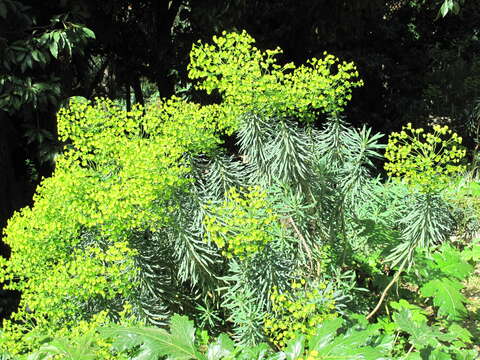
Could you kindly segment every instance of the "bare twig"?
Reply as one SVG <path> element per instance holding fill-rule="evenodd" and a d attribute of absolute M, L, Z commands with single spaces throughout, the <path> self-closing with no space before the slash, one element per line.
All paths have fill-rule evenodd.
<path fill-rule="evenodd" d="M 288 224 L 290 224 L 294 230 L 302 245 L 305 249 L 309 260 L 310 266 L 313 264 L 312 258 L 312 254 L 306 242 L 306 240 L 302 233 L 301 233 L 292 217 L 290 216 L 287 220 Z"/>
<path fill-rule="evenodd" d="M 366 318 L 367 320 L 371 318 L 380 308 L 389 290 L 394 284 L 397 281 L 405 267 L 408 257 L 406 257 L 395 274 L 393 278 L 389 284 L 386 287 L 382 293 L 382 294 L 377 304 L 373 310 L 368 314 Z"/>
<path fill-rule="evenodd" d="M 405 357 L 409 357 L 408 356 L 412 351 L 414 349 L 414 345 L 412 344 L 409 349 L 407 353 L 406 352 Z"/>

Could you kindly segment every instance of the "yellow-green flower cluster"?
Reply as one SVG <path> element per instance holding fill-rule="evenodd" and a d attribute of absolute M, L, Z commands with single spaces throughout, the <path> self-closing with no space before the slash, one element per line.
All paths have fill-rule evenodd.
<path fill-rule="evenodd" d="M 390 135 L 385 155 L 387 160 L 385 167 L 389 176 L 399 178 L 407 184 L 425 193 L 438 191 L 446 187 L 452 178 L 465 170 L 462 160 L 465 156 L 466 152 L 462 145 L 462 138 L 446 126 L 434 125 L 432 133 L 426 132 L 422 128 L 414 129 L 409 122 L 400 132 L 395 132 Z"/>
<path fill-rule="evenodd" d="M 303 279 L 298 282 L 294 281 L 290 292 L 280 293 L 277 288 L 273 288 L 270 298 L 272 305 L 271 312 L 267 313 L 264 322 L 264 330 L 272 342 L 281 348 L 285 346 L 289 340 L 294 339 L 298 334 L 311 335 L 315 335 L 316 327 L 324 321 L 330 319 L 337 317 L 335 302 L 333 291 L 330 290 L 325 283 L 321 282 L 314 287 L 307 285 L 306 281 Z"/>
<path fill-rule="evenodd" d="M 35 348 L 35 343 L 39 338 L 31 335 L 37 332 L 43 336 L 52 335 L 59 336 L 63 334 L 67 336 L 79 329 L 85 330 L 89 324 L 112 315 L 108 309 L 96 314 L 92 314 L 84 311 L 86 305 L 93 300 L 105 303 L 113 301 L 120 296 L 129 297 L 135 285 L 134 278 L 136 270 L 133 263 L 133 252 L 124 242 L 117 242 L 104 251 L 94 246 L 81 251 L 75 251 L 71 258 L 63 260 L 56 267 L 50 267 L 50 271 L 44 271 L 32 275 L 28 282 L 29 287 L 23 293 L 19 311 L 13 314 L 11 319 L 3 322 L 4 333 L 2 335 L 5 346 L 12 354 L 28 349 Z M 6 288 L 17 288 L 10 283 Z M 22 338 L 28 330 L 30 336 Z M 30 328 L 34 322 L 36 327 Z"/>
<path fill-rule="evenodd" d="M 75 322 L 91 315 L 86 309 L 95 300 L 107 309 L 114 300 L 127 299 L 135 283 L 136 270 L 133 265 L 134 252 L 128 245 L 129 234 L 136 230 L 155 230 L 170 224 L 173 210 L 180 205 L 172 201 L 173 194 L 184 190 L 190 181 L 186 175 L 189 171 L 188 164 L 181 160 L 184 154 L 207 153 L 218 146 L 221 134 L 228 131 L 219 106 L 202 106 L 173 98 L 144 110 L 137 106 L 128 113 L 109 100 L 97 99 L 95 103 L 78 102 L 58 112 L 59 136 L 68 144 L 65 153 L 57 158 L 55 173 L 38 187 L 33 206 L 22 209 L 11 218 L 5 231 L 4 241 L 12 248 L 10 260 L 0 259 L 0 281 L 8 282 L 7 288 L 22 292 L 22 298 L 19 310 L 13 317 L 19 323 L 30 323 L 34 314 L 37 328 L 51 331 L 72 328 Z M 23 338 L 27 330 L 19 331 Z M 93 312 L 103 310 L 95 308 Z"/>
<path fill-rule="evenodd" d="M 197 88 L 211 92 L 216 89 L 222 94 L 225 106 L 230 109 L 229 114 L 236 120 L 242 114 L 252 112 L 262 112 L 268 117 L 278 114 L 294 116 L 305 121 L 314 120 L 316 115 L 312 109 L 332 114 L 341 112 L 351 97 L 352 89 L 363 84 L 353 63 L 340 62 L 338 58 L 324 53 L 323 59 L 312 59 L 304 66 L 297 67 L 292 63 L 278 65 L 276 57 L 283 52 L 279 49 L 262 51 L 254 46 L 254 39 L 245 32 L 239 33 L 223 33 L 221 37 L 213 37 L 213 44 L 195 44 L 190 55 L 189 78 L 201 80 Z"/>
<path fill-rule="evenodd" d="M 262 250 L 266 244 L 274 239 L 273 232 L 275 226 L 278 226 L 278 217 L 274 212 L 267 198 L 267 194 L 259 187 L 249 187 L 242 194 L 236 188 L 231 188 L 226 194 L 225 200 L 220 206 L 211 208 L 210 207 L 211 215 L 207 216 L 204 221 L 209 239 L 215 243 L 222 250 L 222 254 L 228 258 L 237 257 L 243 260 Z"/>
<path fill-rule="evenodd" d="M 3 327 L 3 332 L 0 338 L 0 348 L 6 349 L 10 355 L 22 354 L 34 350 L 38 350 L 39 344 L 49 338 L 53 340 L 62 340 L 73 346 L 79 346 L 78 342 L 82 342 L 80 346 L 90 346 L 92 354 L 94 354 L 96 359 L 115 360 L 128 360 L 127 354 L 120 354 L 112 349 L 113 340 L 108 339 L 98 333 L 98 330 L 102 327 L 111 325 L 111 315 L 106 311 L 101 311 L 87 320 L 77 319 L 70 326 L 66 326 L 61 329 L 37 326 L 32 325 L 38 320 L 33 316 L 29 323 L 24 323 L 6 322 Z M 125 304 L 124 309 L 119 315 L 122 322 L 128 324 L 132 322 L 132 309 L 129 304 Z M 63 357 L 53 356 L 52 359 L 63 359 Z M 25 340 L 25 331 L 29 331 L 29 335 Z M 81 341 L 88 338 L 86 342 Z M 85 352 L 87 349 L 82 348 Z"/>
<path fill-rule="evenodd" d="M 309 350 L 311 351 L 306 351 L 304 356 L 299 357 L 295 360 L 315 360 L 320 359 L 319 354 L 320 353 L 316 350 Z"/>

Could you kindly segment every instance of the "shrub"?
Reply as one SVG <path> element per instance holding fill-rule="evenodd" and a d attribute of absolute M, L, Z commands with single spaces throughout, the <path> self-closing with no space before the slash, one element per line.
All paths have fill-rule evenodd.
<path fill-rule="evenodd" d="M 361 85 L 352 63 L 341 63 L 330 54 L 297 68 L 292 64 L 280 67 L 275 58 L 279 51 L 261 51 L 253 46 L 253 39 L 245 33 L 229 34 L 214 39 L 214 45 L 196 44 L 191 52 L 190 77 L 199 80 L 198 87 L 209 91 L 218 90 L 222 96 L 221 104 L 204 106 L 174 98 L 163 100 L 144 109 L 138 106 L 127 112 L 107 99 L 98 99 L 93 102 L 75 102 L 58 112 L 58 127 L 61 140 L 66 144 L 52 177 L 44 180 L 37 190 L 32 207 L 21 210 L 7 224 L 5 241 L 12 249 L 11 259 L 1 261 L 0 277 L 6 284 L 6 288 L 23 292 L 19 311 L 4 326 L 4 337 L 10 350 L 19 353 L 37 345 L 40 339 L 27 336 L 33 331 L 48 334 L 73 332 L 80 321 L 91 321 L 99 312 L 113 320 L 118 319 L 125 304 L 131 304 L 133 315 L 158 325 L 164 324 L 171 313 L 194 307 L 199 296 L 219 308 L 223 276 L 232 274 L 217 250 L 204 240 L 208 235 L 221 245 L 221 237 L 215 229 L 204 225 L 206 204 L 226 202 L 212 211 L 213 215 L 227 212 L 231 203 L 243 215 L 249 226 L 240 230 L 236 242 L 229 237 L 226 253 L 242 257 L 265 256 L 273 247 L 280 258 L 297 247 L 293 241 L 288 251 L 279 247 L 272 238 L 260 236 L 267 222 L 279 224 L 275 214 L 260 214 L 258 225 L 249 215 L 248 207 L 263 209 L 262 201 L 254 191 L 246 204 L 224 197 L 224 192 L 232 187 L 256 186 L 253 174 L 261 172 L 252 162 L 248 170 L 239 162 L 222 154 L 221 138 L 247 129 L 249 117 L 259 116 L 273 128 L 283 128 L 282 136 L 273 142 L 286 148 L 290 157 L 284 158 L 280 147 L 275 154 L 267 154 L 268 171 L 280 171 L 305 165 L 278 163 L 296 161 L 296 153 L 289 148 L 301 128 L 283 120 L 289 118 L 310 121 L 317 112 L 337 113 L 345 106 L 353 87 Z M 284 266 L 272 258 L 271 268 L 265 277 L 273 279 L 265 289 L 283 281 L 274 268 Z M 255 259 L 241 266 L 245 273 L 253 272 Z"/>

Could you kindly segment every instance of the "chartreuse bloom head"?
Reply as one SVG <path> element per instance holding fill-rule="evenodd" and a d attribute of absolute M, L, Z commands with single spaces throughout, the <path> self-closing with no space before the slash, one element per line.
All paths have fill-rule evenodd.
<path fill-rule="evenodd" d="M 448 186 L 452 179 L 462 173 L 466 168 L 463 162 L 466 152 L 462 145 L 462 138 L 446 126 L 434 125 L 431 132 L 427 132 L 422 128 L 414 129 L 409 122 L 400 132 L 394 132 L 390 135 L 385 155 L 387 160 L 385 167 L 388 175 L 393 178 L 398 179 L 423 193 L 433 193 L 441 190 Z"/>

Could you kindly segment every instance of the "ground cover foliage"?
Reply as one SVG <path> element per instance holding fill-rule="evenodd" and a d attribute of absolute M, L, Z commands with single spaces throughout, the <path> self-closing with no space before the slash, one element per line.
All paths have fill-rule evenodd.
<path fill-rule="evenodd" d="M 277 64 L 280 49 L 261 51 L 254 46 L 254 41 L 247 33 L 223 33 L 210 43 L 196 43 L 190 54 L 189 76 L 199 87 L 220 101 L 210 105 L 201 105 L 174 97 L 126 111 L 110 100 L 75 101 L 58 113 L 59 132 L 66 149 L 58 158 L 54 175 L 41 183 L 32 205 L 15 214 L 6 228 L 5 242 L 13 249 L 10 260 L 1 260 L 0 278 L 9 288 L 23 292 L 19 310 L 3 324 L 0 340 L 4 358 L 127 359 L 156 359 L 165 356 L 175 359 L 381 359 L 476 359 L 479 334 L 465 325 L 475 317 L 462 290 L 479 259 L 480 246 L 475 240 L 478 227 L 480 184 L 466 175 L 468 165 L 461 138 L 446 126 L 436 124 L 430 129 L 415 129 L 408 123 L 402 130 L 387 137 L 365 128 L 354 128 L 341 116 L 354 88 L 363 85 L 355 66 L 328 54 L 301 66 Z M 380 179 L 376 165 L 385 159 L 387 175 Z M 222 145 L 225 140 L 236 142 L 232 152 Z M 323 127 L 313 125 L 320 119 Z"/>

